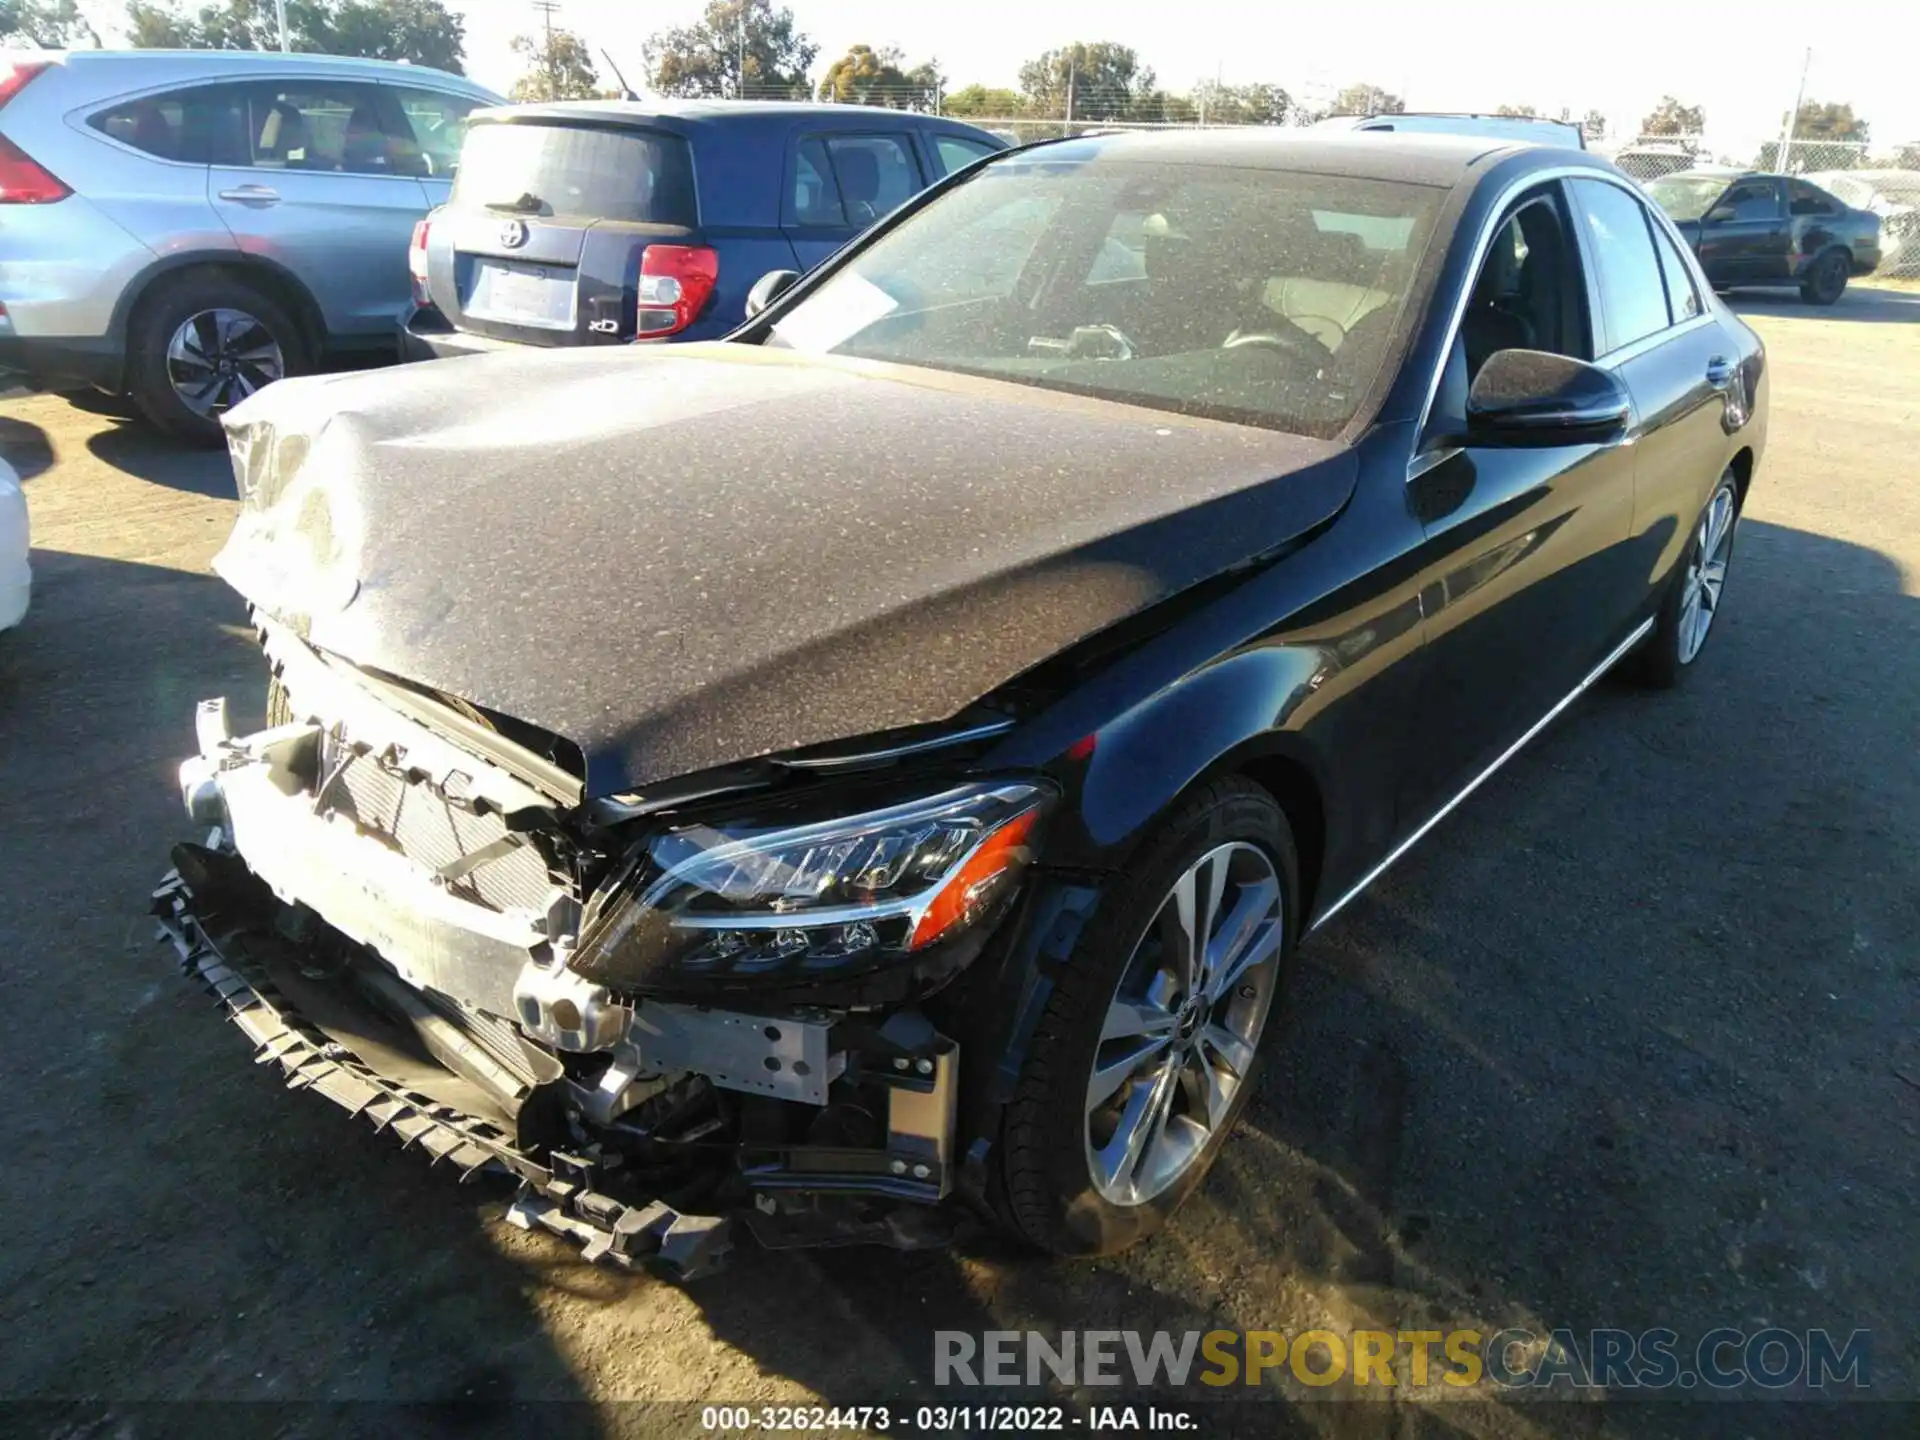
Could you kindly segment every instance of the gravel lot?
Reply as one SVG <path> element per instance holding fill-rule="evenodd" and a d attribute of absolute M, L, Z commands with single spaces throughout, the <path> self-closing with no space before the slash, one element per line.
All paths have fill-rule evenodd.
<path fill-rule="evenodd" d="M 584 1267 L 570 1248 L 503 1225 L 504 1191 L 455 1183 L 316 1098 L 286 1094 L 151 940 L 144 901 L 184 823 L 171 778 L 200 696 L 230 693 L 243 722 L 261 706 L 261 673 L 239 603 L 207 570 L 233 509 L 224 458 L 175 450 L 124 420 L 45 395 L 0 399 L 0 451 L 28 478 L 38 591 L 25 629 L 0 639 L 0 952 L 5 954 L 0 1142 L 0 1400 L 63 1402 L 9 1412 L 11 1433 L 209 1433 L 207 1412 L 153 1401 L 261 1401 L 220 1411 L 219 1424 L 277 1434 L 504 1432 L 562 1424 L 612 1433 L 692 1432 L 696 1414 L 632 1401 L 980 1401 L 932 1389 L 932 1329 L 1009 1328 L 1533 1327 L 1871 1329 L 1875 1396 L 1920 1400 L 1915 1320 L 1920 1144 L 1920 735 L 1920 295 L 1854 289 L 1834 311 L 1742 301 L 1771 348 L 1772 445 L 1751 496 L 1723 623 L 1689 688 L 1661 697 L 1603 685 L 1306 948 L 1261 1088 L 1234 1146 L 1174 1231 L 1124 1260 L 1069 1267 L 980 1247 L 963 1254 L 742 1253 L 726 1276 L 686 1289 Z M 1208 1429 L 1270 1435 L 1916 1434 L 1912 1406 L 1304 1403 L 1275 1394 L 1209 1412 Z M 467 1401 L 452 1412 L 317 1409 L 311 1402 Z M 540 1399 L 578 1402 L 565 1416 L 515 1408 Z"/>

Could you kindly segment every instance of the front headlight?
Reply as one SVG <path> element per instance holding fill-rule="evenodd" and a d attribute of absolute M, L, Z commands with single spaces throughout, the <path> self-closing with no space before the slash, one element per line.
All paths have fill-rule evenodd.
<path fill-rule="evenodd" d="M 849 975 L 915 956 L 969 931 L 1006 899 L 1033 853 L 1037 825 L 1055 792 L 1038 782 L 991 782 L 967 785 L 916 801 L 841 819 L 783 827 L 702 823 L 669 828 L 651 839 L 618 882 L 594 898 L 570 965 L 578 974 L 619 988 Z"/>

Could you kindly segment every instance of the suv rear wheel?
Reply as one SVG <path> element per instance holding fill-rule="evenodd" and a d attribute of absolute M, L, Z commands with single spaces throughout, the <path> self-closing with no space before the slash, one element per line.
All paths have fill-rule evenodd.
<path fill-rule="evenodd" d="M 213 445 L 222 439 L 221 415 L 262 386 L 306 370 L 309 356 L 298 326 L 278 302 L 242 279 L 210 273 L 173 285 L 162 283 L 139 307 L 129 328 L 128 387 L 137 409 L 153 424 L 182 439 Z"/>

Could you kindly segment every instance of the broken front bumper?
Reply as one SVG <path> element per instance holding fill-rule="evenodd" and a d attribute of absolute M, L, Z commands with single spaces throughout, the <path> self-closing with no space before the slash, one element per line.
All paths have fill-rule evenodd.
<path fill-rule="evenodd" d="M 556 889 L 554 905 L 498 911 L 465 901 L 414 859 L 315 803 L 319 727 L 296 722 L 233 738 L 220 701 L 200 709 L 201 754 L 181 768 L 188 814 L 211 827 L 207 844 L 176 847 L 176 869 L 154 894 L 154 911 L 187 972 L 203 981 L 294 1088 L 311 1088 L 470 1176 L 491 1171 L 518 1178 L 522 1190 L 509 1218 L 580 1241 L 591 1258 L 627 1267 L 652 1262 L 684 1277 L 709 1269 L 728 1249 L 732 1216 L 768 1245 L 875 1242 L 908 1248 L 941 1241 L 951 1223 L 959 1049 L 912 1009 L 881 1016 L 826 1012 L 748 1014 L 615 995 L 567 970 L 565 920 L 578 905 Z M 712 1182 L 688 1191 L 705 1205 L 693 1214 L 662 1196 L 684 1193 L 648 1180 L 658 1137 L 638 1121 L 649 1099 L 692 1081 L 711 1088 L 716 1119 L 686 1144 Z M 514 779 L 394 716 L 354 715 L 361 734 L 378 725 L 426 782 L 457 764 L 468 793 L 483 788 L 504 811 L 526 807 Z"/>
<path fill-rule="evenodd" d="M 437 1166 L 444 1160 L 459 1171 L 463 1182 L 485 1173 L 516 1177 L 522 1187 L 507 1219 L 524 1229 L 545 1228 L 584 1245 L 585 1258 L 631 1269 L 654 1260 L 681 1278 L 692 1279 L 722 1263 L 731 1245 L 730 1223 L 723 1217 L 681 1214 L 659 1200 L 630 1205 L 594 1189 L 600 1164 L 595 1159 L 552 1150 L 544 1161 L 523 1149 L 496 1122 L 468 1113 L 423 1087 L 436 1086 L 432 1075 L 388 1075 L 301 1013 L 275 983 L 271 938 L 213 912 L 203 921 L 190 887 L 176 870 L 168 874 L 152 897 L 162 937 L 172 942 L 184 973 L 202 983 L 256 1047 L 256 1062 L 278 1064 L 290 1089 L 310 1089 L 401 1140 L 404 1149 L 419 1145 Z M 400 1054 L 370 1035 L 361 1050 Z"/>

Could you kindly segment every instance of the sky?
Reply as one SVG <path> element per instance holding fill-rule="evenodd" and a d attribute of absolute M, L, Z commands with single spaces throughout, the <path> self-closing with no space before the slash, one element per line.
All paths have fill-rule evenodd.
<path fill-rule="evenodd" d="M 1916 0 L 1856 0 L 1833 11 L 1843 25 L 1764 24 L 1765 5 L 1732 11 L 1703 0 L 1617 0 L 1598 8 L 1488 0 L 1340 0 L 1265 0 L 1189 0 L 1153 5 L 1114 0 L 971 0 L 959 5 L 913 0 L 786 0 L 799 24 L 821 47 L 815 75 L 853 43 L 900 47 L 910 63 L 936 56 L 954 88 L 972 82 L 1013 87 L 1021 61 L 1071 40 L 1113 40 L 1133 47 L 1166 88 L 1182 90 L 1216 76 L 1230 84 L 1270 81 L 1311 98 L 1325 98 L 1346 84 L 1367 80 L 1403 95 L 1410 109 L 1487 111 L 1503 103 L 1606 113 L 1611 133 L 1633 130 L 1666 92 L 1706 108 L 1710 135 L 1746 143 L 1776 134 L 1799 83 L 1809 32 L 1816 34 L 1807 88 L 1809 98 L 1852 102 L 1879 142 L 1920 140 L 1920 7 Z M 704 0 L 563 0 L 556 19 L 611 53 L 632 84 L 642 86 L 642 47 L 651 32 L 697 19 Z M 539 21 L 526 0 L 449 0 L 467 21 L 468 73 L 503 92 L 520 70 L 509 41 Z"/>

